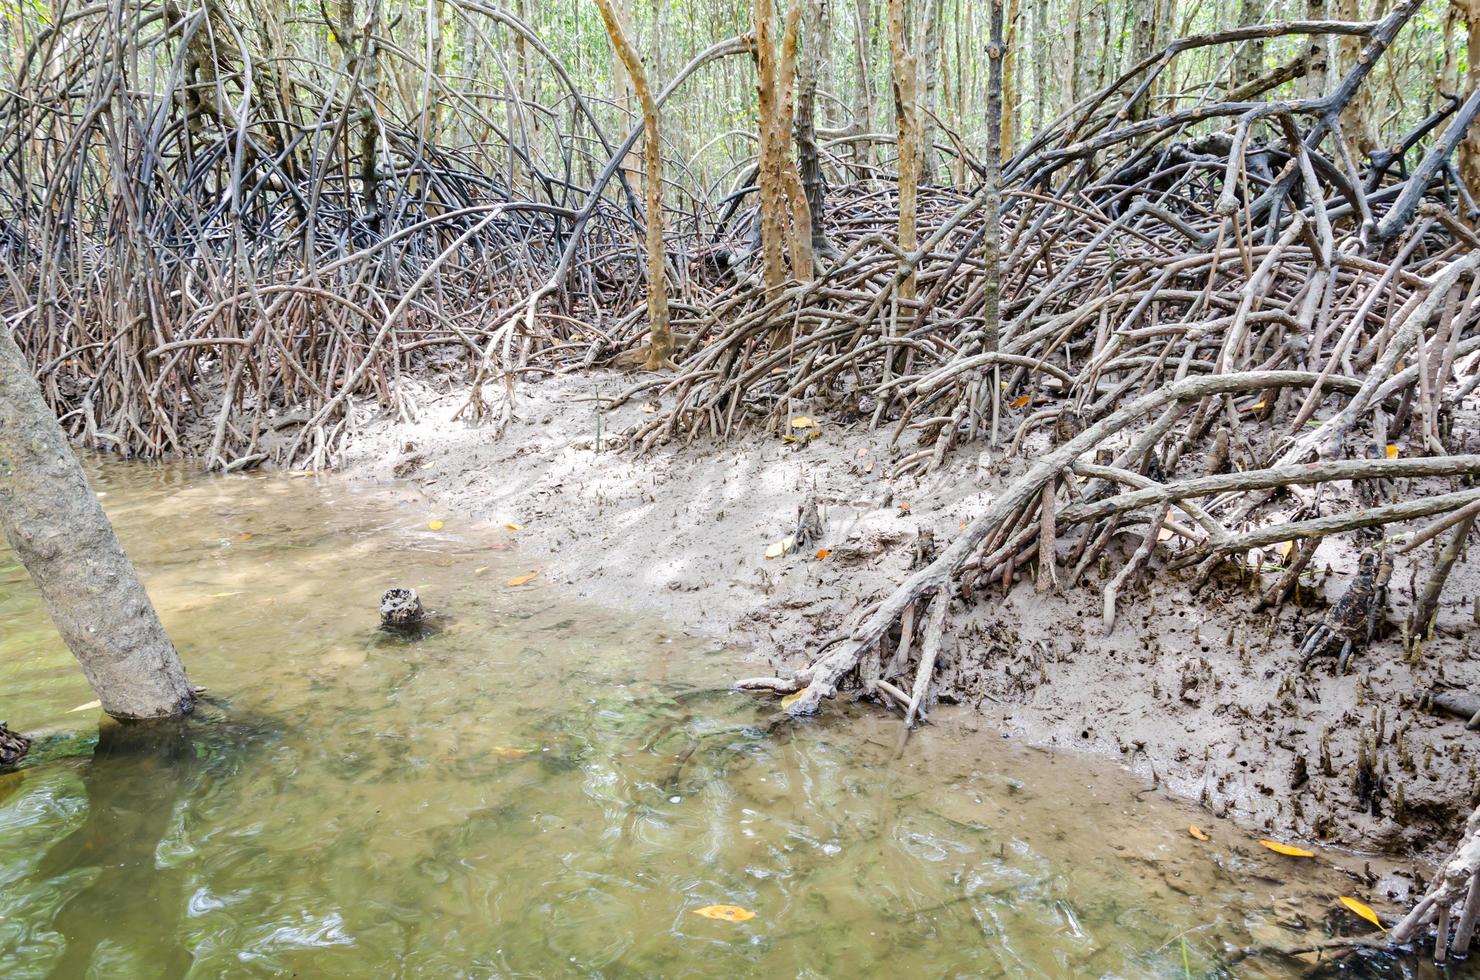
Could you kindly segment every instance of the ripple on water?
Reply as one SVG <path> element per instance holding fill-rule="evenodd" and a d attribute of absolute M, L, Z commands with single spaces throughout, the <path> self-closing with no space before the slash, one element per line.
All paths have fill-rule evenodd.
<path fill-rule="evenodd" d="M 70 710 L 93 699 L 10 556 L 0 555 L 0 715 L 43 735 L 28 769 L 0 778 L 0 976 L 107 975 L 663 974 L 835 976 L 890 971 L 913 975 L 1072 976 L 1288 975 L 1295 965 L 1266 959 L 1231 966 L 1228 951 L 1269 930 L 1291 942 L 1324 932 L 1332 896 L 1353 885 L 1323 860 L 1291 865 L 1216 822 L 1212 845 L 1187 838 L 1188 812 L 1103 769 L 1025 751 L 968 732 L 946 710 L 894 760 L 898 721 L 840 704 L 819 721 L 770 735 L 762 727 L 772 707 L 724 691 L 737 657 L 674 638 L 647 622 L 579 605 L 547 582 L 511 591 L 502 582 L 530 570 L 507 550 L 507 534 L 454 525 L 432 534 L 417 503 L 324 481 L 268 476 L 206 478 L 167 468 L 110 466 L 98 472 L 107 505 L 193 675 L 216 699 L 186 724 L 145 736 Z M 441 631 L 412 642 L 375 631 L 377 596 L 389 585 L 411 585 L 448 617 Z M 734 924 L 692 914 L 709 904 L 741 904 L 756 917 Z"/>

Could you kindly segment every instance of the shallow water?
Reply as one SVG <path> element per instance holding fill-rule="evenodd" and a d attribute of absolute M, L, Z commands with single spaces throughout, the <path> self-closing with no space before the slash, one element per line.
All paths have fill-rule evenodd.
<path fill-rule="evenodd" d="M 575 603 L 541 577 L 518 587 L 506 582 L 534 570 L 518 556 L 516 532 L 460 526 L 410 497 L 363 492 L 332 479 L 261 476 L 206 478 L 181 469 L 113 465 L 94 472 L 106 506 L 208 703 L 187 724 L 140 729 L 102 722 L 89 691 L 11 555 L 0 547 L 0 718 L 41 736 L 26 769 L 0 777 L 0 976 L 316 976 L 703 975 L 1268 976 L 1299 975 L 1304 963 L 1267 957 L 1234 961 L 1233 951 L 1256 942 L 1293 944 L 1367 929 L 1334 901 L 1367 887 L 1340 869 L 1364 862 L 1324 851 L 1311 861 L 1276 857 L 1230 826 L 1170 802 L 1115 769 L 1018 749 L 944 712 L 894 760 L 898 723 L 875 709 L 834 708 L 819 722 L 767 732 L 772 704 L 725 692 L 738 658 L 647 621 Z M 391 585 L 413 585 L 442 616 L 441 631 L 412 642 L 375 630 L 378 594 Z M 717 903 L 754 911 L 745 923 L 709 920 L 693 911 Z M 1407 965 L 1367 960 L 1357 973 L 1403 973 Z M 1214 834 L 1211 844 L 1191 839 L 1189 822 Z"/>

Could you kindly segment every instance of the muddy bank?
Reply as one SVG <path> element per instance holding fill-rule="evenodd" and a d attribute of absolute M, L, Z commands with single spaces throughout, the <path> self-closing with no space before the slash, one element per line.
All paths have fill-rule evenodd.
<path fill-rule="evenodd" d="M 1183 578 L 1156 570 L 1149 586 L 1122 598 L 1115 628 L 1106 636 L 1101 616 L 1105 576 L 1092 568 L 1079 586 L 1056 594 L 1036 593 L 1029 568 L 1006 596 L 984 594 L 951 618 L 940 696 L 975 707 L 1003 735 L 1035 745 L 1114 758 L 1158 785 L 1264 833 L 1432 859 L 1448 846 L 1472 803 L 1478 781 L 1465 722 L 1424 712 L 1415 699 L 1434 685 L 1474 689 L 1480 677 L 1469 634 L 1480 564 L 1472 555 L 1451 576 L 1435 637 L 1409 656 L 1397 631 L 1412 600 L 1411 579 L 1430 558 L 1397 566 L 1387 613 L 1392 629 L 1339 678 L 1325 661 L 1302 673 L 1296 652 L 1303 633 L 1353 580 L 1356 554 L 1329 540 L 1318 551 L 1299 601 L 1276 617 L 1252 612 L 1260 590 L 1274 581 L 1277 555 L 1263 556 L 1264 567 L 1229 573 L 1194 597 Z M 947 542 L 1026 461 L 970 446 L 930 478 L 894 477 L 888 432 L 822 422 L 816 430 L 754 436 L 727 446 L 663 450 L 641 458 L 613 448 L 614 437 L 646 417 L 641 402 L 598 414 L 598 403 L 630 386 L 627 375 L 598 374 L 521 384 L 516 416 L 503 434 L 448 421 L 466 395 L 423 387 L 415 392 L 416 420 L 382 418 L 363 426 L 344 463 L 353 478 L 418 488 L 434 518 L 507 524 L 510 543 L 545 580 L 558 580 L 596 602 L 653 609 L 693 632 L 753 648 L 783 671 L 796 668 L 860 605 L 896 586 L 909 568 L 922 533 Z M 818 502 L 823 534 L 805 548 L 768 560 L 766 550 L 795 531 L 799 506 L 810 497 Z"/>

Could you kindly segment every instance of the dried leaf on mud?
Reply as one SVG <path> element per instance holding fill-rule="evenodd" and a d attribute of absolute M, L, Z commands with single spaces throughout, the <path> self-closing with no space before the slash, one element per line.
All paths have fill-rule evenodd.
<path fill-rule="evenodd" d="M 1386 457 L 1389 459 L 1396 459 L 1400 454 L 1399 447 L 1395 444 L 1388 444 L 1386 447 Z"/>
<path fill-rule="evenodd" d="M 754 918 L 754 913 L 742 907 L 731 905 L 714 905 L 692 910 L 694 914 L 712 919 L 733 922 L 744 922 Z"/>
<path fill-rule="evenodd" d="M 1188 830 L 1189 834 L 1195 839 L 1206 842 L 1211 841 L 1211 837 L 1195 825 L 1189 825 Z"/>
<path fill-rule="evenodd" d="M 830 555 L 832 550 L 825 548 L 817 550 L 815 557 L 819 560 L 826 560 Z"/>
<path fill-rule="evenodd" d="M 523 525 L 515 522 L 509 522 L 505 524 L 505 528 L 511 532 L 515 532 L 523 530 Z"/>
<path fill-rule="evenodd" d="M 1315 856 L 1314 852 L 1301 848 L 1273 841 L 1261 839 L 1257 843 L 1281 855 L 1306 858 Z"/>
<path fill-rule="evenodd" d="M 428 526 L 431 531 L 439 531 L 444 528 L 445 524 L 442 520 L 433 520 L 429 522 Z"/>
<path fill-rule="evenodd" d="M 1018 397 L 1010 403 L 1012 408 L 1017 409 L 1027 406 L 1031 401 L 1031 396 L 1026 394 Z"/>
<path fill-rule="evenodd" d="M 1360 900 L 1347 896 L 1340 896 L 1339 900 L 1344 906 L 1355 914 L 1376 926 L 1381 930 L 1386 931 L 1374 910 Z"/>
<path fill-rule="evenodd" d="M 527 574 L 509 579 L 506 584 L 511 587 L 521 586 L 530 582 L 539 576 L 540 572 L 537 570 Z"/>
<path fill-rule="evenodd" d="M 794 547 L 795 541 L 795 535 L 791 535 L 772 543 L 766 548 L 765 555 L 766 559 L 773 559 L 781 557 L 787 553 Z"/>
<path fill-rule="evenodd" d="M 790 421 L 790 426 L 794 429 L 809 429 L 818 427 L 816 421 L 810 417 L 804 415 L 793 417 Z"/>

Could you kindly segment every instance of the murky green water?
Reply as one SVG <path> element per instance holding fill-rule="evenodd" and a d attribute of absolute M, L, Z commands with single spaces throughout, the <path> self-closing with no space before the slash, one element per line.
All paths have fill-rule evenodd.
<path fill-rule="evenodd" d="M 892 761 L 898 723 L 874 710 L 833 711 L 821 722 L 767 735 L 768 705 L 725 692 L 737 658 L 644 621 L 578 605 L 541 579 L 513 588 L 505 581 L 533 570 L 519 558 L 515 533 L 445 524 L 414 499 L 354 491 L 333 480 L 258 477 L 202 478 L 181 470 L 112 466 L 97 474 L 106 505 L 209 704 L 184 726 L 138 729 L 101 724 L 90 693 L 9 553 L 0 550 L 0 718 L 42 736 L 27 769 L 0 777 L 0 975 L 77 977 L 654 975 L 703 976 L 1284 976 L 1303 965 L 1266 958 L 1232 963 L 1230 952 L 1255 940 L 1293 942 L 1362 929 L 1333 899 L 1362 890 L 1330 854 L 1305 862 L 1271 855 L 1231 827 L 1172 804 L 1113 770 L 1015 748 L 948 718 L 915 734 L 902 761 Z M 410 643 L 375 630 L 380 590 L 409 583 L 449 619 L 438 634 Z M 694 909 L 732 903 L 755 912 L 744 924 L 704 919 Z M 1214 833 L 1211 845 L 1190 839 L 1190 821 Z"/>

